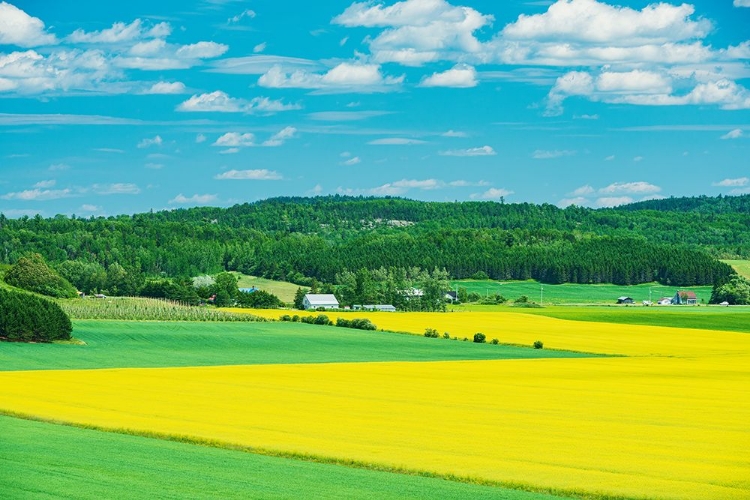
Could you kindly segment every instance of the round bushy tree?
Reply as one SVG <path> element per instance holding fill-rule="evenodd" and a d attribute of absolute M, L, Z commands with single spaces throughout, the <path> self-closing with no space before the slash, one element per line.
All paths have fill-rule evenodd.
<path fill-rule="evenodd" d="M 34 253 L 19 259 L 5 274 L 5 280 L 8 284 L 22 289 L 57 298 L 73 298 L 77 296 L 77 292 L 71 283 L 57 273 L 48 266 L 41 255 Z"/>
<path fill-rule="evenodd" d="M 0 340 L 23 342 L 49 342 L 57 340 L 70 340 L 72 331 L 72 325 L 70 319 L 57 303 L 32 294 L 0 289 Z"/>
<path fill-rule="evenodd" d="M 714 304 L 725 302 L 732 305 L 746 305 L 750 304 L 750 281 L 739 275 L 733 274 L 726 283 L 714 286 L 711 297 L 710 302 Z"/>

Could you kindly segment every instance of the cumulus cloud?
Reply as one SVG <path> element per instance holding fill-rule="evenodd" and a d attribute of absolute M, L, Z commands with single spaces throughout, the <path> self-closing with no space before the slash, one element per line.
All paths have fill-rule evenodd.
<path fill-rule="evenodd" d="M 721 181 L 713 183 L 712 185 L 718 187 L 742 187 L 747 186 L 750 182 L 750 178 L 746 177 L 741 177 L 739 178 L 728 178 Z"/>
<path fill-rule="evenodd" d="M 485 156 L 493 156 L 497 154 L 493 148 L 489 146 L 485 146 L 481 147 L 473 148 L 442 151 L 438 153 L 442 156 L 458 156 L 462 157 Z"/>
<path fill-rule="evenodd" d="M 180 94 L 185 92 L 185 85 L 180 82 L 166 82 L 162 81 L 154 84 L 148 89 L 143 94 Z"/>
<path fill-rule="evenodd" d="M 212 145 L 220 147 L 247 147 L 255 145 L 255 136 L 251 133 L 246 133 L 242 134 L 237 132 L 228 132 L 218 138 Z"/>
<path fill-rule="evenodd" d="M 45 25 L 40 19 L 31 16 L 22 10 L 4 1 L 0 3 L 0 45 L 14 45 L 22 47 L 34 47 L 46 45 L 53 45 L 59 42 L 54 35 L 46 32 Z"/>
<path fill-rule="evenodd" d="M 294 88 L 313 89 L 329 92 L 383 92 L 402 83 L 404 76 L 398 77 L 383 76 L 380 70 L 380 66 L 376 64 L 370 64 L 342 62 L 325 73 L 316 73 L 303 69 L 298 69 L 288 72 L 279 65 L 274 66 L 260 77 L 257 83 L 261 86 L 271 88 Z"/>
<path fill-rule="evenodd" d="M 469 196 L 473 199 L 498 200 L 507 196 L 514 194 L 513 191 L 502 188 L 491 188 L 486 191 L 482 193 L 476 193 Z"/>
<path fill-rule="evenodd" d="M 76 195 L 71 189 L 64 189 L 54 190 L 38 188 L 34 188 L 34 189 L 17 192 L 12 192 L 4 194 L 0 198 L 7 200 L 32 201 L 45 201 L 72 197 Z"/>
<path fill-rule="evenodd" d="M 156 137 L 150 138 L 145 138 L 138 143 L 137 147 L 141 149 L 146 148 L 153 146 L 161 146 L 163 143 L 163 139 L 158 135 L 154 136 Z"/>
<path fill-rule="evenodd" d="M 620 196 L 618 197 L 601 197 L 596 200 L 596 205 L 599 207 L 606 208 L 628 204 L 633 203 L 634 199 L 630 197 L 626 196 Z"/>
<path fill-rule="evenodd" d="M 45 181 L 40 181 L 33 185 L 34 188 L 39 188 L 46 189 L 54 187 L 56 184 L 56 180 L 43 180 Z"/>
<path fill-rule="evenodd" d="M 214 179 L 223 180 L 279 180 L 284 177 L 276 171 L 264 169 L 256 169 L 254 170 L 230 170 L 221 174 L 216 175 Z"/>
<path fill-rule="evenodd" d="M 244 113 L 251 114 L 255 113 L 266 114 L 272 114 L 278 112 L 300 109 L 302 107 L 297 104 L 287 104 L 280 100 L 273 100 L 266 97 L 256 97 L 250 100 L 231 97 L 223 91 L 213 91 L 215 92 L 194 95 L 190 98 L 177 106 L 176 110 L 184 112 L 211 112 Z"/>
<path fill-rule="evenodd" d="M 587 196 L 593 194 L 596 190 L 591 186 L 587 184 L 578 188 L 571 193 L 570 194 L 574 197 L 578 198 L 579 197 Z"/>
<path fill-rule="evenodd" d="M 750 7 L 750 0 L 734 0 L 733 5 L 736 7 Z"/>
<path fill-rule="evenodd" d="M 460 131 L 449 130 L 441 134 L 442 137 L 450 137 L 463 138 L 468 137 L 468 134 L 464 132 Z"/>
<path fill-rule="evenodd" d="M 202 195 L 196 194 L 190 197 L 187 197 L 180 193 L 173 199 L 169 200 L 168 204 L 206 204 L 214 202 L 217 200 L 217 195 L 213 194 L 204 194 Z"/>
<path fill-rule="evenodd" d="M 129 24 L 118 22 L 114 23 L 111 28 L 105 29 L 100 31 L 86 32 L 81 29 L 77 29 L 65 39 L 70 43 L 89 44 L 114 44 L 143 39 L 156 38 L 163 38 L 167 36 L 172 32 L 169 23 L 163 22 L 149 27 L 138 18 Z"/>
<path fill-rule="evenodd" d="M 726 134 L 720 137 L 724 140 L 733 139 L 737 139 L 743 137 L 743 130 L 738 128 L 739 129 L 734 129 L 730 131 Z"/>
<path fill-rule="evenodd" d="M 477 73 L 474 67 L 462 64 L 458 65 L 451 69 L 441 73 L 434 73 L 430 76 L 425 78 L 421 81 L 420 86 L 425 87 L 440 87 L 469 88 L 478 86 Z"/>
<path fill-rule="evenodd" d="M 211 42 L 202 41 L 194 44 L 184 45 L 177 50 L 176 53 L 177 57 L 183 59 L 204 59 L 217 57 L 225 53 L 228 49 L 227 45 Z"/>

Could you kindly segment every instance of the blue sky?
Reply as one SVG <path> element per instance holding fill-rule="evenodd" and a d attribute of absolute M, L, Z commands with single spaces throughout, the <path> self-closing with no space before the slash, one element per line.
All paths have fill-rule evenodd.
<path fill-rule="evenodd" d="M 435 201 L 498 200 L 602 207 L 657 197 L 750 193 L 750 0 L 696 0 L 687 4 L 638 1 L 416 0 L 393 2 L 225 0 L 131 1 L 127 2 L 14 0 L 0 3 L 0 211 L 11 217 L 37 214 L 109 215 L 203 205 L 225 206 L 276 196 L 308 196 L 321 194 L 390 195 Z"/>

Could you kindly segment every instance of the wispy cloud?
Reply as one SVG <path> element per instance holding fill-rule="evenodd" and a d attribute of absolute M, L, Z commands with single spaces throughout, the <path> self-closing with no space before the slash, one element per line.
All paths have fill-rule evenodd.
<path fill-rule="evenodd" d="M 413 145 L 426 144 L 426 141 L 414 139 L 393 137 L 395 138 L 385 138 L 373 140 L 368 142 L 368 144 L 373 145 Z"/>
<path fill-rule="evenodd" d="M 476 193 L 469 196 L 473 199 L 498 200 L 507 196 L 514 194 L 514 191 L 502 188 L 491 188 L 486 191 L 482 193 Z"/>
<path fill-rule="evenodd" d="M 722 140 L 737 139 L 743 137 L 743 130 L 738 128 L 730 131 L 721 137 Z"/>
<path fill-rule="evenodd" d="M 4 194 L 0 198 L 7 200 L 34 201 L 46 201 L 72 197 L 78 195 L 72 189 L 66 189 L 53 190 L 47 189 L 36 188 L 17 192 L 12 192 Z"/>
<path fill-rule="evenodd" d="M 141 149 L 146 148 L 153 146 L 161 146 L 163 143 L 163 139 L 158 135 L 154 136 L 156 137 L 150 138 L 145 138 L 138 143 L 137 147 Z"/>
<path fill-rule="evenodd" d="M 353 121 L 364 120 L 369 118 L 388 115 L 393 113 L 386 111 L 366 111 L 333 111 L 309 113 L 308 117 L 314 120 L 323 121 Z"/>
<path fill-rule="evenodd" d="M 112 195 L 121 194 L 136 195 L 141 192 L 140 188 L 136 184 L 128 183 L 114 183 L 110 184 L 94 184 L 91 188 L 93 192 L 99 195 Z"/>
<path fill-rule="evenodd" d="M 747 186 L 750 182 L 750 178 L 746 177 L 741 177 L 739 178 L 728 178 L 718 182 L 713 183 L 712 185 L 718 187 L 742 187 Z"/>
<path fill-rule="evenodd" d="M 216 175 L 214 179 L 223 180 L 280 180 L 283 178 L 281 174 L 276 171 L 264 169 L 256 169 L 254 170 L 230 170 L 221 174 Z"/>
<path fill-rule="evenodd" d="M 489 146 L 485 146 L 481 147 L 465 149 L 457 149 L 453 150 L 441 151 L 438 153 L 442 156 L 474 157 L 477 156 L 493 156 L 497 154 L 493 148 Z"/>
<path fill-rule="evenodd" d="M 301 105 L 284 103 L 282 100 L 275 100 L 265 97 L 256 97 L 250 100 L 231 97 L 223 91 L 214 91 L 214 92 L 195 95 L 178 105 L 176 110 L 183 112 L 205 112 L 238 113 L 255 114 L 253 113 L 268 114 L 301 109 Z"/>
<path fill-rule="evenodd" d="M 564 150 L 537 150 L 532 153 L 532 158 L 540 160 L 553 159 L 569 156 L 572 156 L 576 154 L 576 151 Z"/>
<path fill-rule="evenodd" d="M 169 204 L 201 204 L 201 205 L 215 202 L 218 198 L 218 196 L 214 194 L 204 194 L 202 195 L 196 194 L 190 197 L 186 197 L 181 193 L 174 198 L 168 201 Z"/>
<path fill-rule="evenodd" d="M 349 159 L 342 162 L 341 164 L 345 166 L 352 166 L 361 163 L 361 159 L 360 158 L 355 156 L 356 157 L 349 158 Z"/>

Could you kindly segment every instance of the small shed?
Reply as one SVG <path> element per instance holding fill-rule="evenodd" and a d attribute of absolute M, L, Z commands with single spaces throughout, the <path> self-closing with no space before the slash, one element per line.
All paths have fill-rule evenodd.
<path fill-rule="evenodd" d="M 634 299 L 630 297 L 626 296 L 622 296 L 617 299 L 617 304 L 634 304 Z"/>
<path fill-rule="evenodd" d="M 698 299 L 695 293 L 696 292 L 684 290 L 677 292 L 672 300 L 672 304 L 679 305 L 698 305 Z"/>
<path fill-rule="evenodd" d="M 458 299 L 457 291 L 447 291 L 445 294 L 445 299 L 450 301 L 455 303 Z"/>
<path fill-rule="evenodd" d="M 672 305 L 672 297 L 663 297 L 657 301 L 657 304 L 660 305 Z"/>
<path fill-rule="evenodd" d="M 249 288 L 238 288 L 239 292 L 244 293 L 253 293 L 259 290 L 254 286 L 253 286 Z"/>
<path fill-rule="evenodd" d="M 330 309 L 339 309 L 339 302 L 333 294 L 306 294 L 303 300 L 303 306 L 305 310 L 314 310 L 319 308 Z"/>

